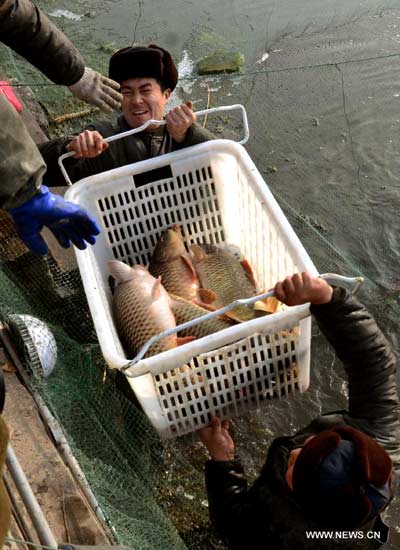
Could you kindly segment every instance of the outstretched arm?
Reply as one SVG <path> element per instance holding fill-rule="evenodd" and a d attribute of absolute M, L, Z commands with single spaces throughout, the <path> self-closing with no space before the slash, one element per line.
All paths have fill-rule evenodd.
<path fill-rule="evenodd" d="M 1 41 L 22 56 L 55 83 L 69 86 L 76 83 L 83 75 L 85 67 L 83 58 L 77 49 L 72 43 L 50 20 L 42 11 L 29 0 L 0 0 L 0 31 Z"/>
<path fill-rule="evenodd" d="M 349 405 L 349 423 L 373 437 L 382 444 L 391 455 L 395 466 L 400 467 L 400 407 L 396 381 L 396 359 L 391 347 L 373 318 L 361 303 L 341 288 L 332 289 L 326 282 L 304 273 L 295 275 L 276 285 L 277 298 L 289 305 L 311 302 L 311 310 L 321 330 L 333 347 L 339 359 L 343 362 L 348 381 Z M 279 293 L 282 287 L 286 294 Z M 326 291 L 326 297 L 321 299 Z"/>
<path fill-rule="evenodd" d="M 62 31 L 58 29 L 42 11 L 29 0 L 0 0 L 0 33 L 1 41 L 14 50 L 42 72 L 54 83 L 68 86 L 70 90 L 76 97 L 94 105 L 109 113 L 120 106 L 122 96 L 118 91 L 120 87 L 118 83 L 85 66 L 84 60 L 78 50 Z"/>
<path fill-rule="evenodd" d="M 228 536 L 233 530 L 232 526 L 240 517 L 247 489 L 247 481 L 244 474 L 244 470 L 239 460 L 235 459 L 234 452 L 235 448 L 234 443 L 229 433 L 229 421 L 221 422 L 218 417 L 213 417 L 209 426 L 198 430 L 199 436 L 211 456 L 211 460 L 207 462 L 205 470 L 210 519 L 223 536 Z"/>

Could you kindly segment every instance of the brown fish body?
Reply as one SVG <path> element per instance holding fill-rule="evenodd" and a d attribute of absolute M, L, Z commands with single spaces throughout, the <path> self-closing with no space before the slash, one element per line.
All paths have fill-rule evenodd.
<path fill-rule="evenodd" d="M 161 284 L 160 280 L 151 276 L 147 269 L 142 266 L 130 267 L 118 261 L 112 261 L 108 264 L 111 273 L 118 283 L 114 293 L 112 306 L 118 333 L 129 357 L 134 356 L 151 337 L 176 326 L 175 319 L 171 309 L 169 296 Z M 146 354 L 147 357 L 167 350 L 177 346 L 177 336 L 174 334 L 154 344 Z"/>
<path fill-rule="evenodd" d="M 201 287 L 205 290 L 199 292 L 203 296 L 210 293 L 215 295 L 211 305 L 219 309 L 238 299 L 245 298 L 249 298 L 255 295 L 257 290 L 255 281 L 249 269 L 246 270 L 241 262 L 232 254 L 214 245 L 208 244 L 190 246 L 193 264 L 199 279 Z M 238 306 L 231 311 L 231 315 L 241 321 L 246 321 L 254 318 L 254 310 L 245 306 Z"/>
<path fill-rule="evenodd" d="M 210 311 L 178 296 L 170 294 L 171 302 L 171 306 L 177 325 L 179 325 L 207 314 Z M 188 329 L 178 332 L 182 336 L 193 336 L 197 338 L 201 338 L 232 326 L 232 320 L 222 317 L 218 317 L 202 322 Z"/>
<path fill-rule="evenodd" d="M 161 276 L 164 288 L 170 293 L 180 296 L 190 301 L 199 299 L 199 291 L 200 285 L 190 257 L 186 250 L 180 233 L 179 226 L 174 226 L 164 232 L 157 244 L 150 261 L 149 268 L 150 273 L 155 277 Z"/>

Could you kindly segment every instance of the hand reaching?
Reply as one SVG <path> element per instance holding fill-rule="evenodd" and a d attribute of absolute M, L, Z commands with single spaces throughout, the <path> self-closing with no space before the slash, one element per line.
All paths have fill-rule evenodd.
<path fill-rule="evenodd" d="M 120 87 L 120 84 L 108 78 L 88 67 L 85 67 L 83 76 L 74 84 L 69 86 L 69 90 L 77 97 L 82 100 L 92 104 L 98 107 L 102 110 L 109 113 L 116 109 L 119 109 L 122 101 L 122 96 L 119 91 Z"/>
<path fill-rule="evenodd" d="M 200 429 L 198 432 L 200 439 L 207 449 L 212 459 L 216 461 L 229 461 L 234 459 L 235 445 L 229 433 L 229 422 L 225 421 L 221 422 L 217 416 L 213 417 L 209 426 Z"/>
<path fill-rule="evenodd" d="M 81 250 L 85 249 L 88 243 L 93 245 L 100 230 L 95 220 L 81 207 L 71 202 L 66 201 L 60 196 L 52 193 L 43 185 L 35 196 L 20 206 L 10 210 L 9 213 L 15 222 L 17 233 L 23 241 L 35 254 L 46 254 L 48 249 L 46 244 L 40 233 L 44 226 L 48 227 L 62 246 L 67 249 L 72 243 Z"/>

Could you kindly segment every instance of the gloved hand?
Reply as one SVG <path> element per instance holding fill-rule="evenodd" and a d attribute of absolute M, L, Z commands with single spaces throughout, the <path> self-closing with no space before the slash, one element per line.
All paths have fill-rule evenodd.
<path fill-rule="evenodd" d="M 76 247 L 82 250 L 86 248 L 86 242 L 93 245 L 96 241 L 95 236 L 99 234 L 100 230 L 95 220 L 83 209 L 77 205 L 66 201 L 61 197 L 50 192 L 46 186 L 42 186 L 38 194 L 20 206 L 8 211 L 14 220 L 18 234 L 25 244 L 34 252 L 38 254 L 46 254 L 48 250 L 47 245 L 39 233 L 45 225 L 50 229 L 62 247 L 68 248 L 72 242 Z"/>
<path fill-rule="evenodd" d="M 120 89 L 120 84 L 115 81 L 108 78 L 88 67 L 85 67 L 84 73 L 80 80 L 71 86 L 69 86 L 69 90 L 77 97 L 100 108 L 102 110 L 106 112 L 111 112 L 115 109 L 120 108 L 122 97 L 118 90 Z"/>

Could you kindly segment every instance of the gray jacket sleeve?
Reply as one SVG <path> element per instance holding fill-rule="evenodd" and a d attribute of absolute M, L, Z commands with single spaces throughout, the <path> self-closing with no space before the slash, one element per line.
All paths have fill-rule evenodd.
<path fill-rule="evenodd" d="M 368 434 L 382 444 L 391 456 L 395 469 L 400 470 L 400 404 L 397 390 L 396 371 L 396 358 L 389 344 L 373 318 L 362 304 L 352 297 L 343 288 L 334 290 L 333 300 L 328 304 L 311 306 L 311 310 L 315 317 L 319 326 L 333 347 L 338 357 L 343 363 L 348 378 L 349 412 L 344 418 L 348 424 Z"/>
<path fill-rule="evenodd" d="M 68 38 L 56 27 L 42 11 L 29 0 L 0 0 L 0 40 L 22 56 L 55 83 L 69 86 L 74 84 L 80 79 L 84 72 L 84 60 L 79 52 Z"/>
<path fill-rule="evenodd" d="M 1 94 L 0 97 L 0 125 L 1 129 L 0 136 L 0 207 L 8 210 L 22 204 L 34 196 L 40 187 L 43 175 L 46 169 L 44 161 L 21 119 L 15 110 Z"/>

